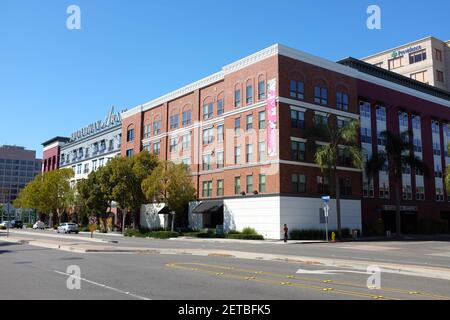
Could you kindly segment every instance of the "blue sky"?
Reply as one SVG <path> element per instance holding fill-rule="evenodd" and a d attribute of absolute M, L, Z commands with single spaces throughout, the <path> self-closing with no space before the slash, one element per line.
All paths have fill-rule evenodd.
<path fill-rule="evenodd" d="M 281 43 L 334 61 L 347 56 L 361 57 L 430 35 L 446 40 L 450 39 L 450 23 L 448 19 L 450 4 L 448 0 L 408 1 L 376 0 L 372 1 L 356 0 L 337 1 L 265 0 L 187 0 L 181 1 L 155 0 L 44 0 L 36 1 L 14 0 L 0 0 L 0 144 L 22 145 L 42 153 L 41 142 L 58 135 L 69 135 L 77 129 L 98 119 L 103 119 L 112 104 L 119 109 L 131 108 L 217 71 L 227 64 L 275 43 Z M 370 30 L 366 28 L 366 8 L 372 4 L 380 5 L 382 12 L 382 30 Z M 67 7 L 76 3 L 81 9 L 81 30 L 66 29 Z"/>

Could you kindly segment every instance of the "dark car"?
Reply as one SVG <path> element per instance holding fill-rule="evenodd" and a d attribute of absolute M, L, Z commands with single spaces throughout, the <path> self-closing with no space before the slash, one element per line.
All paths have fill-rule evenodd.
<path fill-rule="evenodd" d="M 13 228 L 18 229 L 22 229 L 23 227 L 23 222 L 19 220 L 13 220 L 11 223 Z"/>

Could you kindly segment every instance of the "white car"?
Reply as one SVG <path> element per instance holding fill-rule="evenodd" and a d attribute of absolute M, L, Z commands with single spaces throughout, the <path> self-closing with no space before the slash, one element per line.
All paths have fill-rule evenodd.
<path fill-rule="evenodd" d="M 73 233 L 71 232 L 78 234 L 79 232 L 79 228 L 77 224 L 73 223 L 63 223 L 58 226 L 57 231 L 59 233 Z"/>
<path fill-rule="evenodd" d="M 13 227 L 11 222 L 9 221 L 2 221 L 4 222 L 0 223 L 0 227 L 2 227 L 6 229 L 7 228 L 11 228 Z"/>
<path fill-rule="evenodd" d="M 42 221 L 38 221 L 33 225 L 33 229 L 39 229 L 44 230 L 46 227 L 45 223 L 42 222 Z"/>

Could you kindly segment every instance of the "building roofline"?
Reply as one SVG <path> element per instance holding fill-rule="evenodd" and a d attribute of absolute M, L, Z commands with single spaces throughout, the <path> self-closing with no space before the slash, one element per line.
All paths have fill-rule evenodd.
<path fill-rule="evenodd" d="M 57 136 L 53 138 L 48 140 L 48 141 L 43 142 L 41 145 L 45 147 L 46 146 L 55 142 L 61 142 L 66 143 L 71 140 L 67 137 Z"/>

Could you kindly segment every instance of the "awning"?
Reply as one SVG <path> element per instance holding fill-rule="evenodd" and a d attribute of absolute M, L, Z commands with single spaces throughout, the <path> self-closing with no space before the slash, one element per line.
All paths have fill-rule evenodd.
<path fill-rule="evenodd" d="M 199 204 L 193 209 L 192 213 L 197 214 L 215 213 L 219 211 L 223 208 L 223 200 L 211 200 L 207 201 L 204 201 Z"/>

